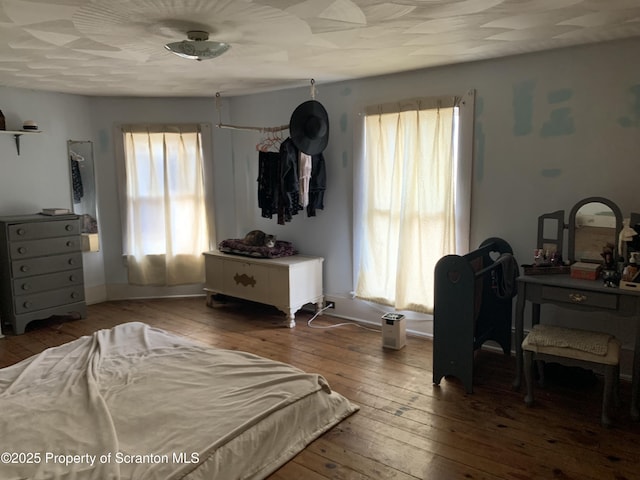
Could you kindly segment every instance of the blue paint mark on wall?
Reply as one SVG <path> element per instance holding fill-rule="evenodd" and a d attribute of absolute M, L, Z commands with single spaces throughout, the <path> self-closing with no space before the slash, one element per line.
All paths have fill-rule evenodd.
<path fill-rule="evenodd" d="M 562 175 L 562 170 L 558 168 L 552 168 L 554 169 L 549 168 L 551 169 L 543 169 L 541 172 L 541 176 L 545 177 L 546 178 L 556 178 Z"/>
<path fill-rule="evenodd" d="M 534 80 L 527 80 L 515 85 L 513 90 L 514 136 L 523 136 L 533 133 L 534 103 L 534 97 L 536 85 Z M 575 133 L 575 126 L 570 107 L 561 107 L 551 111 L 550 117 L 543 125 L 540 131 L 540 137 L 548 137 L 564 135 L 569 135 Z M 567 88 L 550 91 L 547 95 L 547 103 L 551 105 L 563 104 L 567 102 L 572 98 L 573 94 L 572 90 Z"/>
<path fill-rule="evenodd" d="M 548 94 L 548 103 L 553 104 L 560 103 L 568 100 L 572 97 L 573 93 L 570 89 L 562 89 L 553 91 Z"/>
<path fill-rule="evenodd" d="M 569 135 L 575 133 L 575 127 L 573 119 L 571 116 L 571 109 L 567 106 L 562 108 L 556 109 L 551 112 L 549 120 L 543 124 L 540 133 L 542 137 L 548 137 L 565 135 Z"/>
<path fill-rule="evenodd" d="M 340 118 L 340 130 L 344 133 L 346 132 L 348 124 L 348 118 L 346 114 L 347 113 L 343 113 Z"/>
<path fill-rule="evenodd" d="M 625 128 L 636 128 L 640 127 L 640 84 L 632 86 L 629 90 L 634 99 L 633 103 L 627 108 L 631 111 L 630 115 L 621 117 L 618 119 L 618 123 Z"/>
<path fill-rule="evenodd" d="M 535 88 L 535 81 L 528 80 L 517 84 L 513 88 L 513 103 L 514 125 L 513 130 L 515 136 L 523 136 L 532 133 L 533 129 L 533 96 Z"/>
<path fill-rule="evenodd" d="M 100 149 L 100 151 L 105 152 L 109 150 L 111 141 L 110 142 L 110 137 L 109 132 L 103 129 L 99 131 L 98 136 L 98 142 Z"/>
<path fill-rule="evenodd" d="M 571 115 L 571 108 L 567 106 L 562 107 L 551 110 L 548 120 L 543 123 L 540 132 L 540 136 L 544 138 L 558 136 L 575 134 L 575 126 L 574 121 Z M 573 95 L 573 90 L 566 88 L 550 91 L 547 95 L 547 103 L 552 105 L 561 104 L 565 104 L 570 101 Z"/>

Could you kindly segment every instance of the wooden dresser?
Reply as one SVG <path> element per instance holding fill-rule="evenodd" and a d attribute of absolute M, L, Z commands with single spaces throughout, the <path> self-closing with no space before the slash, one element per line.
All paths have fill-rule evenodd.
<path fill-rule="evenodd" d="M 211 305 L 211 296 L 216 293 L 266 304 L 274 306 L 286 314 L 289 327 L 295 327 L 295 313 L 305 304 L 314 303 L 318 311 L 323 307 L 323 287 L 322 272 L 323 258 L 317 257 L 297 255 L 273 259 L 255 258 L 228 254 L 217 251 L 204 252 L 206 273 L 205 290 L 207 294 L 207 303 Z"/>
<path fill-rule="evenodd" d="M 64 215 L 48 216 L 38 214 L 32 215 L 0 217 L 0 313 L 3 325 L 12 324 L 14 334 L 24 334 L 26 325 L 33 320 L 46 319 L 53 315 L 77 314 L 82 318 L 86 317 L 79 217 L 75 215 Z"/>

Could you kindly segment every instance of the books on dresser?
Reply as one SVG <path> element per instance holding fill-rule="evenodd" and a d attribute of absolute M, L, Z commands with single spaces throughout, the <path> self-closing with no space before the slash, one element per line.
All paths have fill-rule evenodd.
<path fill-rule="evenodd" d="M 69 209 L 65 208 L 60 208 L 53 207 L 49 208 L 43 208 L 41 213 L 45 215 L 62 215 L 69 214 L 71 213 Z"/>

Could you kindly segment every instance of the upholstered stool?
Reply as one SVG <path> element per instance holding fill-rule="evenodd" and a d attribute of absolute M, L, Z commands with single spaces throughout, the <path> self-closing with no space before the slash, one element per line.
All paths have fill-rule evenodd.
<path fill-rule="evenodd" d="M 525 400 L 527 406 L 531 406 L 534 400 L 533 389 L 533 374 L 532 370 L 533 360 L 545 361 L 552 361 L 570 366 L 578 366 L 590 369 L 604 375 L 604 389 L 602 407 L 601 421 L 604 426 L 611 426 L 611 421 L 609 415 L 611 400 L 617 401 L 617 394 L 619 370 L 620 344 L 616 338 L 609 334 L 569 328 L 545 325 L 535 325 L 522 343 L 522 347 L 524 354 L 524 370 L 527 389 Z"/>

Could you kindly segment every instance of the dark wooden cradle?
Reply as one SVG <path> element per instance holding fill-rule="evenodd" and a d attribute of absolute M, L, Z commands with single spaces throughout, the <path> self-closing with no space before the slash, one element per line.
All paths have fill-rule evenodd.
<path fill-rule="evenodd" d="M 498 343 L 506 355 L 510 355 L 513 300 L 516 290 L 515 279 L 518 274 L 518 269 L 511 246 L 501 238 L 493 237 L 482 242 L 479 248 L 465 255 L 446 255 L 439 260 L 435 267 L 434 304 L 433 383 L 438 385 L 443 376 L 454 376 L 460 379 L 468 393 L 473 392 L 474 352 L 486 342 L 491 340 Z"/>

